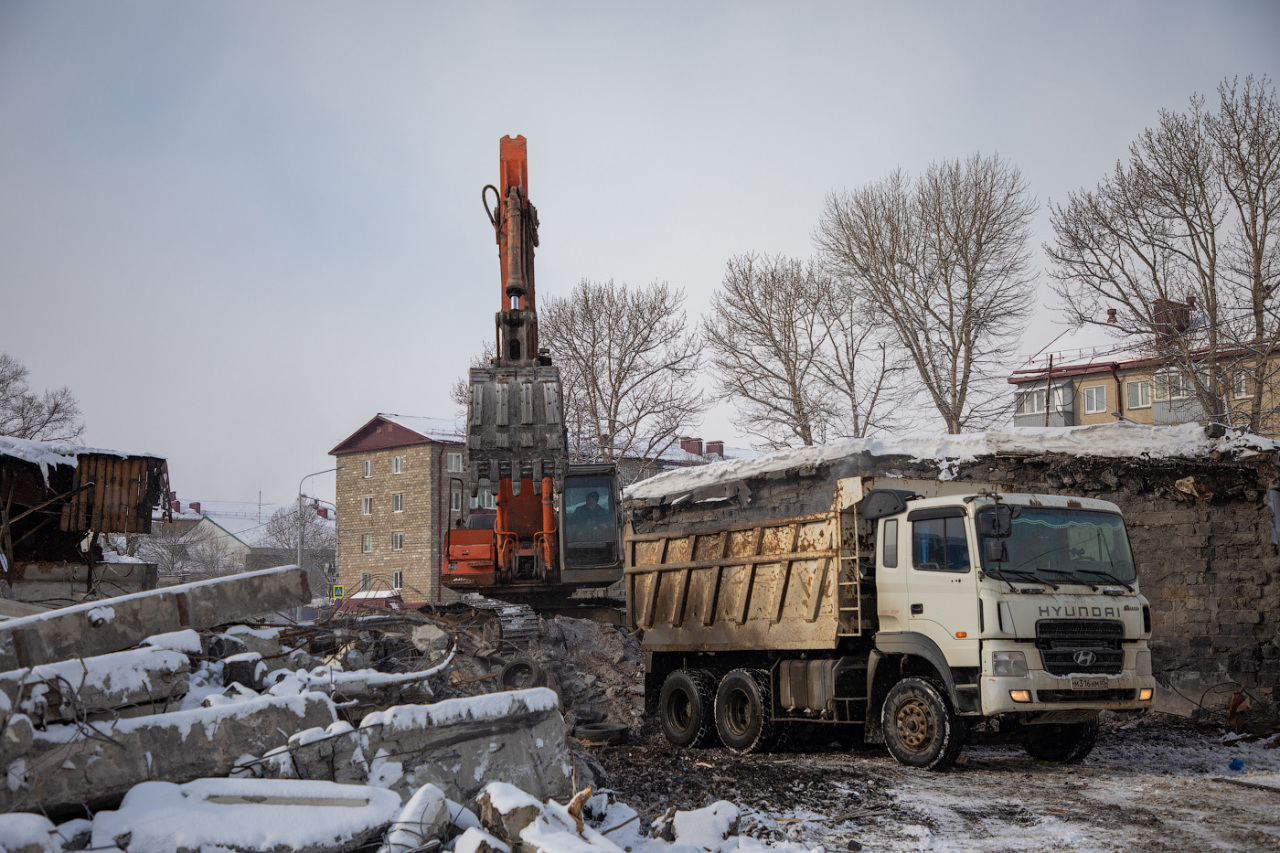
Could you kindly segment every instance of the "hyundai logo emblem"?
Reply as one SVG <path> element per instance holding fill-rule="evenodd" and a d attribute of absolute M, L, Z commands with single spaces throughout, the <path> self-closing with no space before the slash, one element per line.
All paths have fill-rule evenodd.
<path fill-rule="evenodd" d="M 1085 667 L 1091 667 L 1096 661 L 1096 655 L 1092 650 L 1079 650 L 1075 653 L 1073 658 L 1076 664 Z"/>

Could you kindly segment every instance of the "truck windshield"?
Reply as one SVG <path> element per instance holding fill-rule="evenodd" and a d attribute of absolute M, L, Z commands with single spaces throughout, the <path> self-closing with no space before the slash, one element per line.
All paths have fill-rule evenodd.
<path fill-rule="evenodd" d="M 1062 508 L 1021 506 L 1015 508 L 1011 535 L 1006 539 L 1007 559 L 997 562 L 989 559 L 985 541 L 981 549 L 984 572 L 999 578 L 1005 576 L 1018 580 L 1035 579 L 1054 584 L 1073 583 L 1096 585 L 1109 583 L 1130 584 L 1136 579 L 1136 570 L 1122 518 L 1117 514 L 1101 511 Z M 978 514 L 993 512 L 987 508 Z"/>

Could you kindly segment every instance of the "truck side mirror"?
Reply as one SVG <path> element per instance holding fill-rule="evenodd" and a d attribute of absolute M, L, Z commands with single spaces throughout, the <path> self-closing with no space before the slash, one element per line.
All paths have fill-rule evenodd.
<path fill-rule="evenodd" d="M 983 540 L 984 554 L 984 562 L 989 563 L 1003 563 L 1009 560 L 1007 542 L 999 538 L 987 538 Z"/>
<path fill-rule="evenodd" d="M 1013 511 L 1011 505 L 1000 504 L 979 511 L 977 518 L 978 535 L 984 537 L 1007 538 L 1012 534 L 1012 525 Z"/>

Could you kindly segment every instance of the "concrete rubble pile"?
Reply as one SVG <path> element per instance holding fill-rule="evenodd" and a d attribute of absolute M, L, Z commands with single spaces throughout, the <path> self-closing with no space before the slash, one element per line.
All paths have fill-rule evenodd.
<path fill-rule="evenodd" d="M 100 600 L 0 622 L 0 853 L 56 853 L 83 849 L 149 851 L 386 850 L 617 850 L 621 838 L 666 846 L 676 836 L 642 838 L 639 827 L 609 830 L 608 820 L 636 813 L 585 792 L 604 781 L 599 765 L 568 733 L 565 723 L 631 725 L 640 714 L 639 648 L 617 628 L 568 618 L 521 620 L 515 646 L 494 623 L 467 610 L 382 612 L 302 626 L 249 621 L 294 606 L 310 597 L 302 570 L 286 567 Z M 497 806 L 517 800 L 542 804 L 524 825 Z M 552 839 L 566 826 L 573 830 L 573 846 Z"/>

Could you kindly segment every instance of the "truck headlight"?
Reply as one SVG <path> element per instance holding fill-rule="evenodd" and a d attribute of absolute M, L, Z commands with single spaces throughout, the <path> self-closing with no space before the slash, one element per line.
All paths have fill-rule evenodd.
<path fill-rule="evenodd" d="M 1022 677 L 1028 675 L 1028 669 L 1025 654 L 1020 651 L 995 651 L 992 655 L 992 671 L 994 676 L 1005 677 Z"/>
<path fill-rule="evenodd" d="M 1150 651 L 1137 651 L 1135 659 L 1135 673 L 1137 677 L 1152 676 L 1152 661 Z"/>

